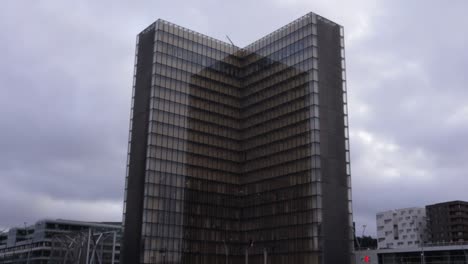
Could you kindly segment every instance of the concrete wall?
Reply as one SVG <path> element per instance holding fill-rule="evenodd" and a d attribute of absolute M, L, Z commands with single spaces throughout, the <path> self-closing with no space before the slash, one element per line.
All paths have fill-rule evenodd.
<path fill-rule="evenodd" d="M 378 213 L 376 217 L 378 246 L 379 249 L 386 248 L 398 248 L 419 247 L 425 240 L 427 236 L 426 225 L 426 214 L 424 208 L 414 208 L 399 209 Z"/>

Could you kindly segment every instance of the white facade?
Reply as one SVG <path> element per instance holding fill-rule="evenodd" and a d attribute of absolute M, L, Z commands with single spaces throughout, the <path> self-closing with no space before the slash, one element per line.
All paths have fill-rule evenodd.
<path fill-rule="evenodd" d="M 376 215 L 377 231 L 378 247 L 379 249 L 388 248 L 399 248 L 418 247 L 423 243 L 426 238 L 426 215 L 425 208 L 407 208 L 403 209 L 397 209 L 379 213 Z"/>

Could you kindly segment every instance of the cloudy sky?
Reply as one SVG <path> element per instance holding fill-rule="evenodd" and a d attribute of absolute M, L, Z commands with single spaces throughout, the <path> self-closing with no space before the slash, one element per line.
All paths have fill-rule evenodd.
<path fill-rule="evenodd" d="M 468 45 L 468 1 L 393 0 L 389 1 L 361 0 L 352 1 L 318 0 L 156 1 L 89 1 L 3 0 L 0 12 L 0 129 L 0 228 L 32 223 L 43 218 L 120 221 L 121 217 L 135 40 L 135 35 L 159 17 L 224 41 L 227 34 L 239 46 L 243 46 L 311 11 L 345 26 L 353 185 L 354 215 L 360 234 L 362 225 L 367 225 L 366 234 L 375 235 L 375 212 L 396 208 L 419 206 L 454 199 L 468 200 L 468 86 L 468 53 L 465 49 Z"/>

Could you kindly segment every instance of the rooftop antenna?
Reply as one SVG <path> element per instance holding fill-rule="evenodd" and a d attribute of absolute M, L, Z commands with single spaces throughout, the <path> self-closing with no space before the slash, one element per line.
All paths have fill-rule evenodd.
<path fill-rule="evenodd" d="M 232 45 L 236 47 L 236 46 L 229 37 L 230 36 L 226 35 L 227 38 Z"/>

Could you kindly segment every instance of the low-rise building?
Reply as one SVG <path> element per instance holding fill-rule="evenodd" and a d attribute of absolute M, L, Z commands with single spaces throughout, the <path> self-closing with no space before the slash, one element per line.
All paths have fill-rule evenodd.
<path fill-rule="evenodd" d="M 378 213 L 376 216 L 378 247 L 379 249 L 388 248 L 398 248 L 417 247 L 425 241 L 426 237 L 426 214 L 424 208 L 412 207 L 414 208 L 397 209 Z"/>
<path fill-rule="evenodd" d="M 39 221 L 32 226 L 18 227 L 11 228 L 6 232 L 0 235 L 0 263 L 5 264 L 9 263 L 13 264 L 26 263 L 30 264 L 71 263 L 81 263 L 81 259 L 90 258 L 100 259 L 98 263 L 119 263 L 121 230 L 121 222 L 103 223 L 75 221 L 57 219 L 59 220 L 45 220 Z"/>
<path fill-rule="evenodd" d="M 457 242 L 455 243 L 446 243 L 443 245 L 433 245 L 424 244 L 417 247 L 398 248 L 390 249 L 364 250 L 354 252 L 356 259 L 355 264 L 461 264 L 468 263 L 468 244 Z"/>

